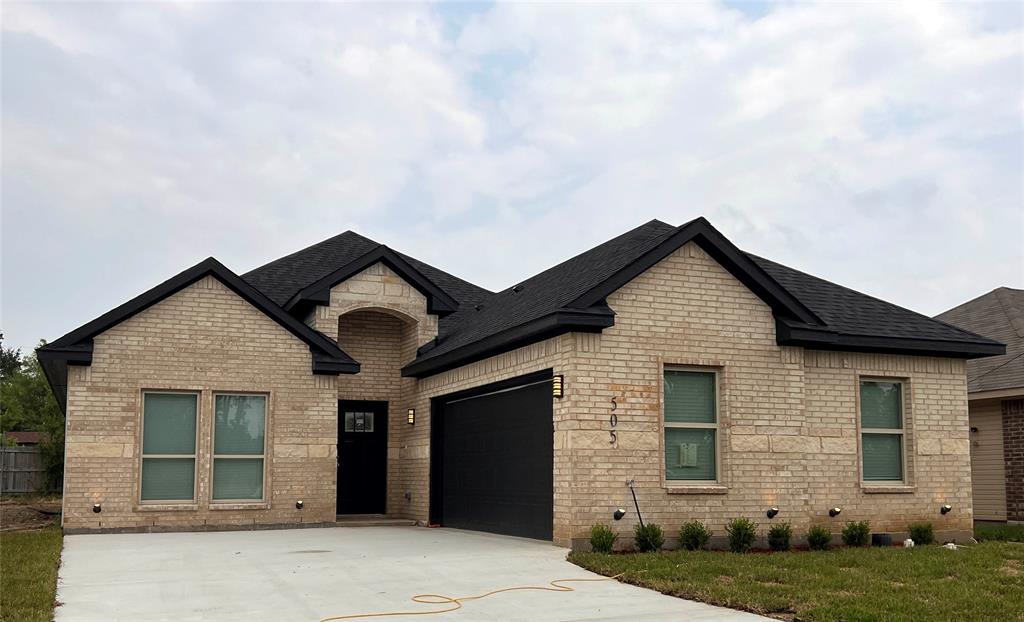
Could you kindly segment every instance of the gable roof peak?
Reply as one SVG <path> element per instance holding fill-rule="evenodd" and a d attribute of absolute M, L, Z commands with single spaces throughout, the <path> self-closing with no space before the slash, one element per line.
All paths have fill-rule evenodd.
<path fill-rule="evenodd" d="M 59 338 L 38 348 L 36 352 L 45 375 L 63 412 L 66 408 L 67 365 L 90 365 L 92 361 L 94 338 L 101 334 L 209 276 L 214 278 L 250 305 L 307 345 L 312 357 L 311 373 L 332 375 L 358 373 L 360 364 L 339 348 L 335 341 L 292 316 L 256 288 L 211 256 Z"/>

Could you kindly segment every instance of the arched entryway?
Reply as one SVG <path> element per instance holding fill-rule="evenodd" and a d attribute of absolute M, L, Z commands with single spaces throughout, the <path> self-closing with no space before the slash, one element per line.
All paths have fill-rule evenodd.
<path fill-rule="evenodd" d="M 390 488 L 388 483 L 395 481 L 397 455 L 405 422 L 405 412 L 414 380 L 401 377 L 401 368 L 414 358 L 418 342 L 418 325 L 415 319 L 398 311 L 377 307 L 351 310 L 338 317 L 338 344 L 345 352 L 361 363 L 359 374 L 338 377 L 339 414 L 338 431 L 337 509 L 339 514 L 396 514 L 401 506 L 401 492 Z"/>

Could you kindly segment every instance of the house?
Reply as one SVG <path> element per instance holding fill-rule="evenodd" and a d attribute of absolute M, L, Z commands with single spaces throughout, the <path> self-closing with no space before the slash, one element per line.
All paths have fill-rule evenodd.
<path fill-rule="evenodd" d="M 965 361 L 1006 352 L 1002 344 L 739 250 L 702 217 L 680 226 L 649 222 L 495 294 L 350 231 L 239 276 L 211 257 L 38 350 L 44 369 L 67 419 L 64 524 L 67 531 L 213 529 L 334 524 L 340 514 L 381 514 L 432 524 L 551 540 L 558 545 L 582 546 L 594 522 L 609 522 L 618 507 L 628 510 L 615 528 L 626 534 L 638 520 L 626 482 L 633 481 L 644 520 L 660 523 L 671 536 L 684 521 L 701 519 L 720 535 L 727 521 L 744 515 L 767 525 L 766 508 L 776 507 L 799 535 L 814 523 L 840 529 L 845 520 L 870 519 L 875 530 L 902 534 L 910 521 L 931 520 L 942 537 L 966 538 L 973 529 Z"/>
<path fill-rule="evenodd" d="M 1024 290 L 1001 287 L 947 311 L 935 318 L 955 326 L 1007 344 L 1005 355 L 967 361 L 969 416 L 975 519 L 997 521 L 1024 521 Z"/>
<path fill-rule="evenodd" d="M 3 433 L 2 444 L 8 446 L 18 446 L 29 447 L 38 446 L 42 441 L 45 433 L 36 431 L 8 431 Z"/>

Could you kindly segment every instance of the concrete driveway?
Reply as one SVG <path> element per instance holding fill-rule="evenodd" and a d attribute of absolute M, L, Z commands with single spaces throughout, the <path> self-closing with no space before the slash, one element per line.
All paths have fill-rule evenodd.
<path fill-rule="evenodd" d="M 515 585 L 541 585 L 558 578 L 598 577 L 565 561 L 567 551 L 543 542 L 464 531 L 410 527 L 366 527 L 196 533 L 72 535 L 65 538 L 58 592 L 57 622 L 190 620 L 300 622 L 317 622 L 327 616 L 387 611 L 427 610 L 441 607 L 413 603 L 408 599 L 419 592 L 463 596 Z M 466 603 L 461 610 L 429 617 L 433 620 L 531 621 L 614 620 L 756 621 L 766 618 L 679 599 L 612 581 L 575 584 L 571 593 L 529 591 L 505 593 Z"/>

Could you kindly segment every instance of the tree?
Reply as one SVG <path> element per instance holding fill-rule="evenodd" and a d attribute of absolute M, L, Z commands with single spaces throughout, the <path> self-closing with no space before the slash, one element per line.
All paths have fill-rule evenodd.
<path fill-rule="evenodd" d="M 62 478 L 64 443 L 64 418 L 50 388 L 35 353 L 22 357 L 19 351 L 13 351 L 20 360 L 20 364 L 10 375 L 5 371 L 0 381 L 0 431 L 38 431 L 44 433 L 44 438 L 40 445 L 44 464 L 48 474 L 46 488 L 52 490 L 57 488 Z M 4 353 L 6 361 L 9 350 Z"/>
<path fill-rule="evenodd" d="M 0 379 L 5 379 L 15 374 L 21 368 L 22 364 L 20 349 L 3 348 L 3 333 L 0 331 Z"/>

